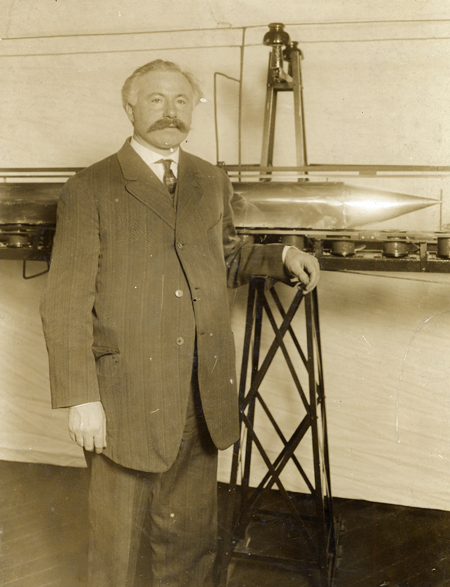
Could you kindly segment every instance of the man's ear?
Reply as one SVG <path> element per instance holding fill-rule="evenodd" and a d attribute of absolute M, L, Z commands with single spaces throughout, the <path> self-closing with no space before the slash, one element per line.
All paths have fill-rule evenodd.
<path fill-rule="evenodd" d="M 129 103 L 127 103 L 125 109 L 128 117 L 132 124 L 134 121 L 133 106 Z"/>

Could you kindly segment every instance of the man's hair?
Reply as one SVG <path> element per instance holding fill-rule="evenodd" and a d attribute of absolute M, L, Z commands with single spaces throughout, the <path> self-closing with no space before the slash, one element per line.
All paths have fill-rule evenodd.
<path fill-rule="evenodd" d="M 194 95 L 194 104 L 197 104 L 203 96 L 203 94 L 198 81 L 190 72 L 183 71 L 178 65 L 170 61 L 166 61 L 159 59 L 157 59 L 142 66 L 137 69 L 128 77 L 123 86 L 122 91 L 122 102 L 124 109 L 129 104 L 134 105 L 136 101 L 136 81 L 147 73 L 154 71 L 168 71 L 181 73 L 185 77 L 192 87 Z"/>

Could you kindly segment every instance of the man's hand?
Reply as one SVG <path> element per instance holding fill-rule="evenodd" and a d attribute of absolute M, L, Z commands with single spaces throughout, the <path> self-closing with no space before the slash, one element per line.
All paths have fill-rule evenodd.
<path fill-rule="evenodd" d="M 319 263 L 315 257 L 301 251 L 295 247 L 292 247 L 287 250 L 285 260 L 285 268 L 300 280 L 299 281 L 305 285 L 304 293 L 306 294 L 312 291 L 316 286 L 319 280 L 320 270 Z"/>
<path fill-rule="evenodd" d="M 93 451 L 95 447 L 95 452 L 100 454 L 106 446 L 106 419 L 104 410 L 101 402 L 97 401 L 81 405 L 70 407 L 68 415 L 69 419 L 69 434 L 72 440 L 88 451 Z"/>

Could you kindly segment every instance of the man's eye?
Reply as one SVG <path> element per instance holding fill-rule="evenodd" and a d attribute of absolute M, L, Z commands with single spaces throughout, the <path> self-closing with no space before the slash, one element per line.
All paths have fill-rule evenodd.
<path fill-rule="evenodd" d="M 162 99 L 160 98 L 154 98 L 150 101 L 153 103 L 158 104 L 162 102 Z"/>

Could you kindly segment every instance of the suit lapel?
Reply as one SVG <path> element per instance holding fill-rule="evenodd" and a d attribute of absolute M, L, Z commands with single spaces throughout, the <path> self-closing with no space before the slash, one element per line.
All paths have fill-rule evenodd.
<path fill-rule="evenodd" d="M 181 222 L 186 222 L 191 214 L 197 209 L 200 201 L 203 196 L 204 190 L 201 175 L 193 157 L 181 150 L 180 151 L 178 174 L 177 215 L 177 225 Z"/>
<path fill-rule="evenodd" d="M 124 145 L 117 155 L 122 171 L 124 177 L 126 190 L 134 197 L 139 200 L 142 204 L 151 209 L 165 222 L 172 228 L 175 228 L 176 217 L 176 213 L 166 188 L 141 158 L 130 145 L 127 140 Z"/>

